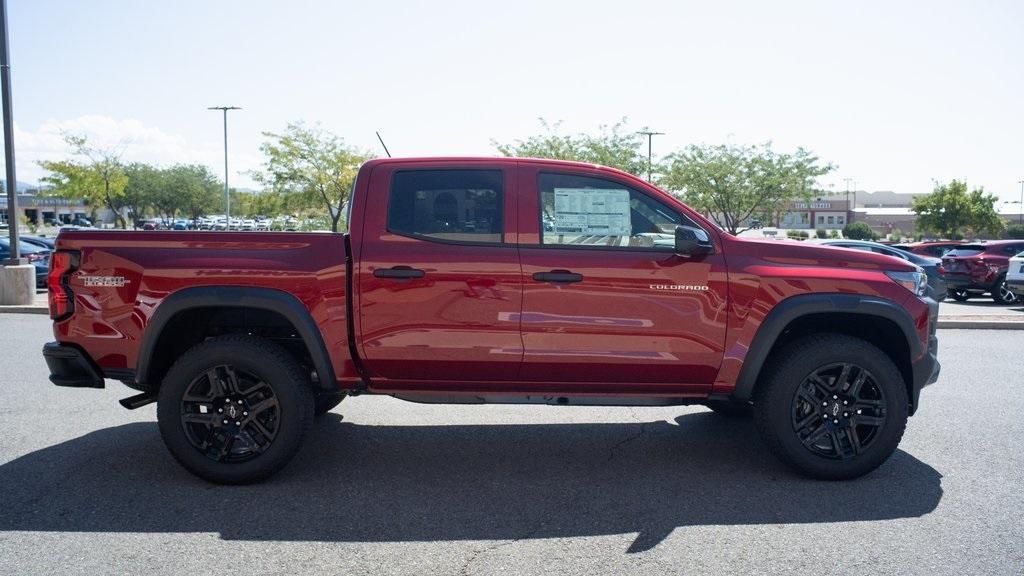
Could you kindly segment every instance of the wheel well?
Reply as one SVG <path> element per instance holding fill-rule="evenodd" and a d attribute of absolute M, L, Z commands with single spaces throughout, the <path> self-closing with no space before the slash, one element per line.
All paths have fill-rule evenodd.
<path fill-rule="evenodd" d="M 164 375 L 176 359 L 192 347 L 210 338 L 230 334 L 248 334 L 275 342 L 292 354 L 304 369 L 309 371 L 313 382 L 319 381 L 309 349 L 294 325 L 280 313 L 270 310 L 251 307 L 197 307 L 179 311 L 167 321 L 159 335 L 149 360 L 144 381 L 147 389 L 157 390 Z"/>
<path fill-rule="evenodd" d="M 826 333 L 838 333 L 858 338 L 867 341 L 882 350 L 893 362 L 899 370 L 906 386 L 909 400 L 913 398 L 912 387 L 913 377 L 910 348 L 902 330 L 894 321 L 880 316 L 852 313 L 829 312 L 804 315 L 791 321 L 784 329 L 773 345 L 768 355 L 768 359 L 784 346 L 796 339 L 808 335 Z"/>

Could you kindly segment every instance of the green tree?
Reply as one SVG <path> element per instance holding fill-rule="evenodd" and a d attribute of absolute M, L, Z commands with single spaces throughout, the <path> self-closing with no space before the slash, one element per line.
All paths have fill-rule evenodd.
<path fill-rule="evenodd" d="M 371 158 L 369 154 L 347 145 L 340 137 L 318 127 L 310 127 L 301 122 L 289 124 L 282 133 L 264 132 L 267 141 L 259 147 L 265 156 L 265 171 L 253 176 L 276 192 L 300 197 L 312 204 L 325 208 L 330 219 L 332 232 L 337 232 L 345 203 L 360 165 Z"/>
<path fill-rule="evenodd" d="M 770 221 L 794 199 L 809 200 L 815 193 L 814 184 L 816 179 L 835 168 L 829 164 L 821 164 L 818 158 L 804 148 L 799 148 L 793 153 L 777 153 L 767 144 L 748 146 L 726 145 L 704 146 L 693 145 L 669 155 L 666 159 L 660 184 L 667 189 L 680 193 L 687 203 L 715 219 L 732 235 L 743 231 L 747 222 L 754 216 Z"/>
<path fill-rule="evenodd" d="M 916 227 L 920 230 L 935 233 L 944 238 L 955 239 L 982 234 L 998 237 L 1003 233 L 1006 225 L 994 208 L 994 203 L 999 199 L 993 194 L 985 193 L 983 188 L 975 188 L 969 192 L 966 182 L 954 180 L 948 184 L 936 186 L 931 194 L 914 198 L 911 209 L 917 214 Z"/>
<path fill-rule="evenodd" d="M 1016 239 L 1024 239 L 1024 225 L 1020 224 L 1012 224 L 1007 227 L 1007 234 L 1009 238 Z"/>
<path fill-rule="evenodd" d="M 845 239 L 862 240 L 877 240 L 879 237 L 867 223 L 862 221 L 860 222 L 853 222 L 846 225 L 843 229 L 843 235 Z"/>
<path fill-rule="evenodd" d="M 619 169 L 641 177 L 645 176 L 648 168 L 645 141 L 641 135 L 627 128 L 625 118 L 610 126 L 601 125 L 597 135 L 585 134 L 568 135 L 559 133 L 560 123 L 550 124 L 542 118 L 538 119 L 543 127 L 544 133 L 510 143 L 503 144 L 492 140 L 492 144 L 503 156 L 556 159 L 599 164 Z"/>
<path fill-rule="evenodd" d="M 88 144 L 86 137 L 69 134 L 65 134 L 64 139 L 77 159 L 60 161 L 40 161 L 39 165 L 50 173 L 41 180 L 53 187 L 53 194 L 66 198 L 83 199 L 91 206 L 105 206 L 114 213 L 117 223 L 120 227 L 125 228 L 125 221 L 122 213 L 124 190 L 127 184 L 127 178 L 117 150 L 93 147 Z"/>
<path fill-rule="evenodd" d="M 222 185 L 206 166 L 181 164 L 162 170 L 163 186 L 156 203 L 167 217 L 173 218 L 179 213 L 194 219 L 210 211 L 223 206 L 223 201 L 221 197 Z"/>
<path fill-rule="evenodd" d="M 156 198 L 160 192 L 163 182 L 163 174 L 159 169 L 147 164 L 135 162 L 128 165 L 124 169 L 127 180 L 122 201 L 131 219 L 133 229 L 137 227 L 138 220 L 146 216 L 147 212 L 153 207 Z"/>

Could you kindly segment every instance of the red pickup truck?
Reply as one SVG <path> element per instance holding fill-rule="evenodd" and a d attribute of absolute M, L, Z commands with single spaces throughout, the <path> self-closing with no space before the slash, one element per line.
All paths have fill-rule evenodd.
<path fill-rule="evenodd" d="M 243 483 L 265 478 L 285 466 L 315 418 L 348 396 L 385 394 L 414 402 L 653 406 L 703 404 L 724 415 L 752 415 L 772 452 L 805 475 L 832 479 L 853 478 L 875 469 L 895 450 L 922 389 L 938 377 L 935 329 L 938 304 L 925 297 L 926 277 L 914 264 L 879 254 L 791 242 L 750 240 L 729 235 L 672 196 L 624 172 L 589 164 L 506 158 L 377 159 L 361 166 L 347 207 L 347 234 L 159 231 L 68 231 L 59 235 L 47 283 L 56 339 L 42 350 L 55 385 L 103 388 L 105 379 L 119 380 L 142 393 L 120 401 L 128 409 L 156 401 L 159 430 L 172 455 L 190 471 L 212 482 Z"/>

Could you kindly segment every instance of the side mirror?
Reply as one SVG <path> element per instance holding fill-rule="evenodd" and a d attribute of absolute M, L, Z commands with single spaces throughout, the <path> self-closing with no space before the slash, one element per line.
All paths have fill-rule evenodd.
<path fill-rule="evenodd" d="M 675 232 L 675 239 L 674 250 L 677 255 L 688 257 L 699 256 L 712 253 L 714 248 L 707 233 L 703 229 L 681 225 L 676 227 Z"/>

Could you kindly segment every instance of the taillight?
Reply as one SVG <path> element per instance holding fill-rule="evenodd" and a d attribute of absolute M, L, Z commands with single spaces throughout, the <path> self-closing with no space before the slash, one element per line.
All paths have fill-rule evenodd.
<path fill-rule="evenodd" d="M 937 271 L 940 276 L 944 276 L 946 274 L 946 270 L 945 265 L 941 264 L 937 267 Z"/>
<path fill-rule="evenodd" d="M 74 302 L 68 279 L 69 274 L 74 271 L 78 264 L 78 253 L 71 251 L 56 251 L 51 254 L 47 279 L 49 311 L 52 320 L 61 320 L 71 315 L 74 307 Z"/>

